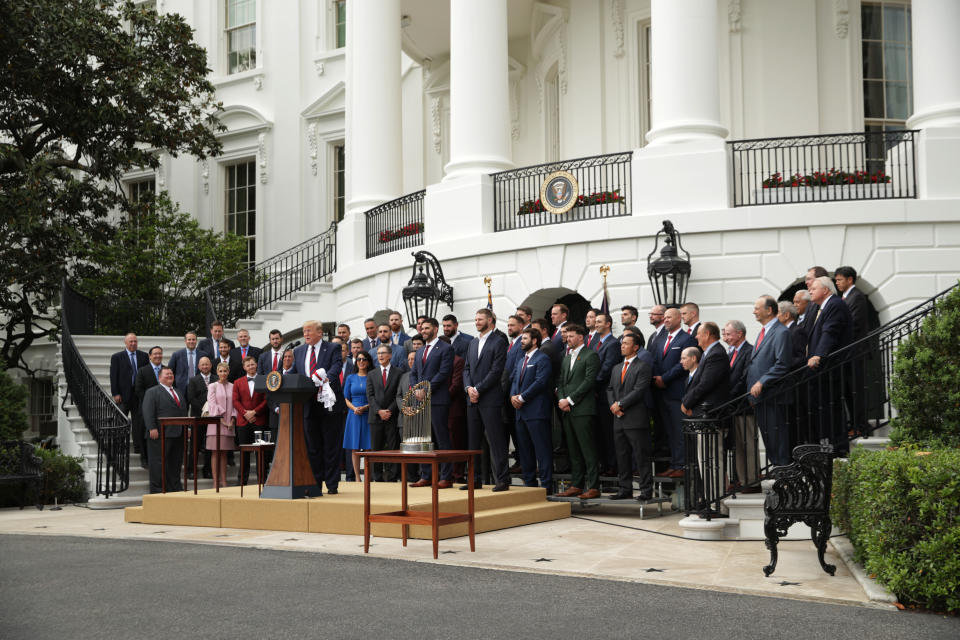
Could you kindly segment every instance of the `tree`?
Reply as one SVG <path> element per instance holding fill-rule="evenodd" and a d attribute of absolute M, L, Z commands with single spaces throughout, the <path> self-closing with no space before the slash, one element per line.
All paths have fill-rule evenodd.
<path fill-rule="evenodd" d="M 0 0 L 0 58 L 0 169 L 0 277 L 5 285 L 0 296 L 0 314 L 4 326 L 0 335 L 0 360 L 29 371 L 22 354 L 37 340 L 56 334 L 58 322 L 54 307 L 62 277 L 89 277 L 97 271 L 97 251 L 111 236 L 110 213 L 127 214 L 131 207 L 120 185 L 123 174 L 134 168 L 159 167 L 159 153 L 188 153 L 200 158 L 220 154 L 216 131 L 224 129 L 215 115 L 221 107 L 207 78 L 206 51 L 192 41 L 192 28 L 178 15 L 161 15 L 128 2 L 118 3 L 99 0 Z"/>
<path fill-rule="evenodd" d="M 99 270 L 80 281 L 80 290 L 87 295 L 101 300 L 105 316 L 100 327 L 110 333 L 126 333 L 132 325 L 131 310 L 136 316 L 135 320 L 141 323 L 141 332 L 150 333 L 204 329 L 204 289 L 210 284 L 234 275 L 240 268 L 247 255 L 245 239 L 233 234 L 222 234 L 201 228 L 197 221 L 182 211 L 163 192 L 153 199 L 138 204 L 133 214 L 118 224 L 113 235 L 98 251 Z M 151 331 L 143 327 L 143 323 L 151 317 L 155 320 Z M 150 301 L 149 311 L 134 301 Z"/>
<path fill-rule="evenodd" d="M 19 440 L 28 426 L 26 409 L 27 391 L 23 385 L 15 381 L 6 371 L 6 368 L 0 360 L 0 440 Z"/>

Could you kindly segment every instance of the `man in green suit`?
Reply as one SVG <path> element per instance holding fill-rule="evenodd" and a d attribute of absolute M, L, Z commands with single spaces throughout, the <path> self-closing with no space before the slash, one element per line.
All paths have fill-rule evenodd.
<path fill-rule="evenodd" d="M 568 351 L 561 364 L 558 379 L 558 406 L 562 413 L 564 431 L 568 447 L 571 465 L 572 486 L 558 495 L 564 497 L 580 496 L 581 500 L 600 497 L 598 461 L 592 428 L 595 413 L 594 386 L 600 362 L 597 352 L 589 348 L 584 348 L 584 341 L 587 331 L 582 325 L 568 325 L 564 327 L 566 332 Z"/>

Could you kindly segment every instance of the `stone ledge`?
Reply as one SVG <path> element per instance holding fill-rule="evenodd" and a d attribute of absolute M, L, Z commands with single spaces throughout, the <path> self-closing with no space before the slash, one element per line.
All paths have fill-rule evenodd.
<path fill-rule="evenodd" d="M 840 536 L 828 540 L 845 565 L 864 591 L 873 605 L 881 608 L 898 609 L 894 605 L 897 601 L 896 596 L 888 591 L 875 580 L 866 575 L 862 566 L 854 560 L 854 551 L 849 539 L 844 536 Z"/>

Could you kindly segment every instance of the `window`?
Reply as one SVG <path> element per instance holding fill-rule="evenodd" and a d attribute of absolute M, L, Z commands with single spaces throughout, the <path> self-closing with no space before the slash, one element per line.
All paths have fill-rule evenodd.
<path fill-rule="evenodd" d="M 55 417 L 55 406 L 54 383 L 52 379 L 43 379 L 31 378 L 29 388 L 29 419 L 31 430 L 37 431 L 41 436 L 56 435 L 57 431 L 57 425 Z"/>
<path fill-rule="evenodd" d="M 252 160 L 226 166 L 225 215 L 225 231 L 246 238 L 247 242 L 247 255 L 243 267 L 253 266 L 256 260 L 255 241 L 256 217 L 256 163 Z"/>
<path fill-rule="evenodd" d="M 128 198 L 131 203 L 138 203 L 142 201 L 146 198 L 152 197 L 156 192 L 156 179 L 152 177 L 128 182 Z"/>
<path fill-rule="evenodd" d="M 346 0 L 334 0 L 335 24 L 335 44 L 336 48 L 342 48 L 346 46 Z"/>
<path fill-rule="evenodd" d="M 885 1 L 881 2 L 864 3 L 861 8 L 862 30 L 863 84 L 865 123 L 869 132 L 904 128 L 906 119 L 912 114 L 912 81 L 911 12 L 909 4 L 902 2 Z"/>
<path fill-rule="evenodd" d="M 337 144 L 333 146 L 333 152 L 334 160 L 333 164 L 334 182 L 334 214 L 336 222 L 341 222 L 345 214 L 345 146 L 342 144 Z"/>
<path fill-rule="evenodd" d="M 639 92 L 640 146 L 645 145 L 646 135 L 650 131 L 651 122 L 651 77 L 650 50 L 650 35 L 651 27 L 649 22 L 645 22 L 638 25 L 639 50 L 639 65 L 640 73 Z"/>
<path fill-rule="evenodd" d="M 226 0 L 226 17 L 225 26 L 227 44 L 228 66 L 228 73 L 232 74 L 252 69 L 256 66 L 256 0 Z"/>

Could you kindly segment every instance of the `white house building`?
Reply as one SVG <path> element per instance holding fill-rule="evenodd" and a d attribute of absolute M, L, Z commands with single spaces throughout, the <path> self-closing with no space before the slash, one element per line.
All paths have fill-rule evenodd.
<path fill-rule="evenodd" d="M 250 329 L 257 344 L 274 328 L 294 335 L 304 319 L 347 323 L 360 335 L 363 319 L 385 309 L 402 309 L 401 291 L 411 276 L 411 249 L 433 252 L 454 290 L 453 310 L 468 332 L 474 311 L 487 303 L 486 276 L 500 321 L 525 302 L 541 314 L 556 300 L 576 293 L 596 307 L 602 298 L 601 265 L 608 265 L 610 306 L 655 304 L 645 265 L 663 220 L 669 219 L 680 232 L 692 266 L 687 299 L 699 303 L 704 320 L 742 320 L 753 333 L 752 303 L 761 294 L 779 295 L 794 286 L 810 266 L 852 266 L 882 322 L 956 282 L 960 272 L 960 75 L 951 66 L 960 56 L 960 3 L 953 0 L 410 0 L 155 0 L 156 11 L 184 15 L 208 53 L 211 79 L 224 106 L 223 156 L 208 160 L 164 157 L 159 171 L 128 175 L 127 188 L 164 190 L 205 226 L 247 236 L 250 264 L 259 264 L 336 226 L 324 242 L 335 243 L 336 268 L 315 283 L 227 324 Z M 545 213 L 539 201 L 545 177 L 568 170 L 585 202 L 560 214 Z"/>

